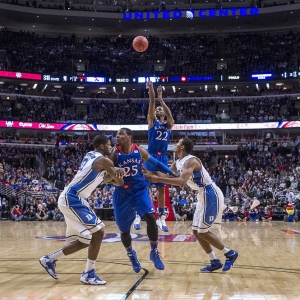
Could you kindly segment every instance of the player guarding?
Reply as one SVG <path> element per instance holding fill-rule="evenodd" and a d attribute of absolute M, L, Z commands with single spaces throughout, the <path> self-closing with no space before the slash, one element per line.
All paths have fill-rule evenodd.
<path fill-rule="evenodd" d="M 132 265 L 133 270 L 137 273 L 141 270 L 141 266 L 138 260 L 136 252 L 133 250 L 131 241 L 130 228 L 135 218 L 135 212 L 147 222 L 147 233 L 150 243 L 150 260 L 154 263 L 155 269 L 164 270 L 164 265 L 160 258 L 158 250 L 158 229 L 155 216 L 155 209 L 148 192 L 149 183 L 144 177 L 142 170 L 143 160 L 153 165 L 155 169 L 172 175 L 174 172 L 166 166 L 149 155 L 146 149 L 133 144 L 132 138 L 132 131 L 128 128 L 122 128 L 117 132 L 116 139 L 116 146 L 110 157 L 116 167 L 124 168 L 125 172 L 123 179 L 125 184 L 120 187 L 116 187 L 113 194 L 113 204 L 116 223 L 121 233 L 121 240 L 126 250 Z"/>
<path fill-rule="evenodd" d="M 148 151 L 150 155 L 162 163 L 168 166 L 167 148 L 170 140 L 171 132 L 172 128 L 174 124 L 174 120 L 171 111 L 165 103 L 162 97 L 162 88 L 160 85 L 157 89 L 157 96 L 160 104 L 161 105 L 155 108 L 155 93 L 153 83 L 150 81 L 146 84 L 149 89 L 149 106 L 147 119 L 148 123 Z M 158 208 L 158 212 L 159 214 L 156 222 L 158 226 L 162 231 L 167 232 L 169 231 L 165 221 L 166 217 L 164 213 L 165 211 L 165 183 L 156 183 L 157 188 Z M 154 167 L 145 162 L 145 168 L 151 171 L 155 171 Z M 167 120 L 164 120 L 166 116 Z"/>
<path fill-rule="evenodd" d="M 214 224 L 221 223 L 221 219 L 224 202 L 224 197 L 220 189 L 213 182 L 210 176 L 198 158 L 190 154 L 194 146 L 192 140 L 185 138 L 180 140 L 175 146 L 173 151 L 177 154 L 178 160 L 173 163 L 171 168 L 174 172 L 178 171 L 180 176 L 176 178 L 168 178 L 163 174 L 159 172 L 150 172 L 145 169 L 144 172 L 148 180 L 155 183 L 158 182 L 164 182 L 171 185 L 183 186 L 185 183 L 193 190 L 198 191 L 197 200 L 198 200 L 192 223 L 193 233 L 201 246 L 209 256 L 210 260 L 210 265 L 200 269 L 200 272 L 212 272 L 221 268 L 223 272 L 229 271 L 233 265 L 238 256 L 238 252 L 227 248 L 214 234 L 209 231 L 211 226 Z M 222 251 L 226 258 L 224 266 L 213 251 L 212 246 Z"/>
<path fill-rule="evenodd" d="M 122 169 L 116 171 L 111 160 L 103 156 L 111 154 L 111 144 L 109 139 L 105 136 L 101 135 L 97 135 L 93 140 L 93 145 L 96 151 L 91 151 L 86 154 L 76 175 L 68 186 L 64 190 L 61 194 L 58 201 L 58 205 L 61 211 L 64 215 L 67 227 L 66 232 L 66 245 L 62 248 L 49 255 L 43 256 L 39 261 L 51 277 L 58 279 L 55 269 L 57 260 L 80 250 L 84 248 L 88 247 L 88 257 L 85 270 L 82 274 L 80 280 L 83 284 L 98 285 L 106 284 L 106 281 L 100 279 L 95 272 L 95 264 L 104 234 L 104 223 L 99 219 L 91 208 L 86 200 L 102 181 L 106 171 L 114 180 L 116 185 L 123 185 L 122 173 Z"/>

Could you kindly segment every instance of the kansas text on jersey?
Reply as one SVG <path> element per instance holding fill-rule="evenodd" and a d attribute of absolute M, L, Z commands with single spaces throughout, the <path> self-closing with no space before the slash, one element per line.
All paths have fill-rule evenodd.
<path fill-rule="evenodd" d="M 130 153 L 128 154 L 124 154 L 119 146 L 116 146 L 116 151 L 117 153 L 114 164 L 117 167 L 124 168 L 125 172 L 125 174 L 123 178 L 124 182 L 124 185 L 133 183 L 138 181 L 145 180 L 143 175 L 142 172 L 142 160 L 140 152 L 138 147 L 136 144 L 132 144 L 132 148 Z"/>

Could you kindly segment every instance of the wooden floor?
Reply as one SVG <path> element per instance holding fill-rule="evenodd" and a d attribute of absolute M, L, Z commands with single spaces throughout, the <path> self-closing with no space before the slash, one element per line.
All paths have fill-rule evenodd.
<path fill-rule="evenodd" d="M 209 262 L 207 256 L 191 235 L 190 221 L 168 222 L 170 233 L 160 233 L 160 239 L 166 240 L 158 245 L 166 267 L 164 271 L 156 270 L 149 260 L 149 245 L 145 236 L 145 222 L 141 231 L 133 231 L 135 240 L 132 244 L 137 251 L 143 268 L 139 274 L 134 273 L 117 234 L 118 230 L 114 222 L 106 222 L 106 238 L 97 261 L 98 275 L 107 281 L 106 286 L 91 286 L 83 285 L 78 281 L 85 266 L 87 251 L 81 251 L 57 262 L 58 281 L 52 279 L 39 264 L 38 259 L 42 256 L 62 247 L 64 242 L 52 238 L 62 239 L 65 233 L 65 222 L 22 222 L 0 221 L 0 250 L 0 299 L 32 300 L 37 299 L 73 300 L 86 299 L 191 299 L 245 299 L 258 300 L 262 299 L 291 300 L 300 300 L 300 223 L 225 223 L 218 229 L 213 230 L 227 246 L 238 250 L 240 255 L 233 268 L 228 274 L 220 272 L 201 274 L 198 270 Z M 217 255 L 224 261 L 223 254 L 216 250 Z"/>

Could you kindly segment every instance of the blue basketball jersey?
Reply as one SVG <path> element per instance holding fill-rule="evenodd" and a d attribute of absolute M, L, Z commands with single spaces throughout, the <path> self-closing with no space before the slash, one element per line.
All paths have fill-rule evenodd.
<path fill-rule="evenodd" d="M 150 153 L 154 153 L 159 152 L 166 153 L 167 151 L 168 145 L 170 141 L 171 131 L 167 122 L 161 123 L 157 120 L 156 120 L 153 125 L 148 131 L 148 150 Z"/>
<path fill-rule="evenodd" d="M 115 167 L 117 167 L 124 168 L 125 172 L 125 174 L 123 178 L 124 182 L 124 185 L 128 184 L 137 183 L 135 182 L 145 181 L 144 175 L 142 173 L 142 158 L 138 147 L 136 144 L 132 144 L 132 149 L 131 153 L 127 154 L 124 154 L 119 146 L 116 146 L 116 151 L 117 153 L 116 158 L 114 163 Z"/>

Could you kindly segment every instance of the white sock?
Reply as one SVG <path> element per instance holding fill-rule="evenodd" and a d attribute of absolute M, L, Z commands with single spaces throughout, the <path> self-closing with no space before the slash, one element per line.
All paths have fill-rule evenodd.
<path fill-rule="evenodd" d="M 222 249 L 223 253 L 227 254 L 225 253 L 227 253 L 232 250 L 226 247 L 225 245 L 223 251 Z"/>
<path fill-rule="evenodd" d="M 87 259 L 86 268 L 85 267 L 85 272 L 89 272 L 87 271 L 91 270 L 95 268 L 95 262 L 97 261 L 93 260 Z"/>
<path fill-rule="evenodd" d="M 215 253 L 213 252 L 215 251 L 213 251 L 208 254 L 208 255 L 211 261 L 212 260 L 218 259 Z"/>
<path fill-rule="evenodd" d="M 65 256 L 65 255 L 62 250 L 63 249 L 60 249 L 55 252 L 49 255 L 49 257 L 55 260 L 57 260 Z"/>

